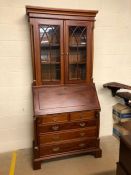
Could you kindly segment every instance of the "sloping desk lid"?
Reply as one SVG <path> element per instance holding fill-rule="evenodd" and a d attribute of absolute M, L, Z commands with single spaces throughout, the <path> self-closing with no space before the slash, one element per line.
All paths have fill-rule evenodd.
<path fill-rule="evenodd" d="M 37 87 L 33 87 L 34 105 L 34 114 L 37 115 L 41 115 L 58 113 L 78 111 L 87 110 L 100 110 L 100 107 L 97 95 L 96 90 L 94 85 L 86 86 L 88 85 L 67 85 L 63 86 L 59 86 Z"/>

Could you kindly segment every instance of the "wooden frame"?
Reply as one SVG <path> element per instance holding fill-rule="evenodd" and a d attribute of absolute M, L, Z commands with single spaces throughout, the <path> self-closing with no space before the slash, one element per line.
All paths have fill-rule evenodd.
<path fill-rule="evenodd" d="M 100 106 L 95 86 L 93 82 L 92 74 L 93 70 L 93 33 L 95 17 L 98 11 L 90 10 L 80 10 L 64 9 L 44 8 L 32 6 L 26 6 L 26 11 L 29 20 L 31 33 L 31 41 L 33 69 L 33 87 L 32 85 L 33 93 L 34 115 L 34 130 L 33 153 L 33 169 L 41 169 L 41 161 L 66 156 L 73 155 L 93 154 L 97 158 L 102 156 L 102 151 L 100 147 L 99 131 L 100 123 Z M 60 27 L 60 39 L 61 79 L 58 83 L 54 81 L 47 82 L 42 80 L 41 70 L 40 41 L 39 24 L 57 25 L 61 26 Z M 86 58 L 84 63 L 86 66 L 85 78 L 78 79 L 78 68 L 77 73 L 77 80 L 69 80 L 68 76 L 69 68 L 68 62 L 69 42 L 69 26 L 85 26 L 87 29 L 87 41 L 85 45 L 86 51 Z M 78 66 L 78 53 L 77 51 L 77 68 Z M 83 134 L 83 130 L 85 131 Z"/>
<path fill-rule="evenodd" d="M 49 84 L 57 84 L 57 82 L 49 83 L 51 82 L 43 82 L 41 78 L 41 70 L 40 59 L 38 59 L 40 56 L 39 34 L 38 29 L 38 25 L 41 24 L 55 24 L 53 23 L 60 25 L 61 30 L 61 39 L 60 43 L 61 47 L 61 79 L 60 84 L 71 83 L 87 83 L 93 82 L 92 74 L 93 70 L 93 31 L 94 25 L 93 25 L 95 18 L 96 15 L 98 11 L 84 10 L 77 10 L 46 8 L 36 7 L 30 6 L 26 6 L 26 12 L 29 17 L 30 22 L 31 26 L 31 32 L 33 37 L 31 37 L 32 43 L 35 44 L 31 47 L 36 51 L 33 54 L 33 60 L 34 74 L 33 72 L 34 77 L 34 81 L 37 86 L 39 86 Z M 88 35 L 87 48 L 87 60 L 86 69 L 87 67 L 86 76 L 86 81 L 76 80 L 78 81 L 69 81 L 68 78 L 68 66 L 67 62 L 68 56 L 67 54 L 68 50 L 68 26 L 73 24 L 77 26 L 78 25 L 80 25 L 87 26 L 88 30 L 87 35 Z M 63 32 L 64 34 L 63 36 L 62 34 Z"/>

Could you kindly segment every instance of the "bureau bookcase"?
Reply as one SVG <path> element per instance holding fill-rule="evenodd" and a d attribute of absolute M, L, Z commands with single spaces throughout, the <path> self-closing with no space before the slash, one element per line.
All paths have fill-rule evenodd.
<path fill-rule="evenodd" d="M 28 16 L 30 26 L 33 70 L 33 81 L 32 85 L 34 109 L 34 130 L 33 153 L 33 168 L 37 169 L 41 168 L 41 162 L 45 160 L 61 157 L 72 155 L 91 154 L 97 157 L 101 157 L 102 152 L 99 145 L 99 137 L 100 107 L 94 82 L 92 77 L 93 67 L 93 33 L 95 17 L 98 11 L 88 10 L 78 10 L 62 9 L 46 8 L 30 6 L 26 6 L 26 12 Z"/>

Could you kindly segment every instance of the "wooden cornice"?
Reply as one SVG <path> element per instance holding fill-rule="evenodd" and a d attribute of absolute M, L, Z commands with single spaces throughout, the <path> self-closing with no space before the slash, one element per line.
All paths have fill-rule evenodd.
<path fill-rule="evenodd" d="M 31 6 L 26 6 L 26 14 L 30 17 L 37 17 L 37 13 L 39 16 L 40 14 L 55 15 L 61 15 L 76 16 L 91 17 L 95 17 L 98 12 L 99 11 L 93 10 L 84 10 L 70 9 L 66 9 L 50 8 L 45 7 Z"/>

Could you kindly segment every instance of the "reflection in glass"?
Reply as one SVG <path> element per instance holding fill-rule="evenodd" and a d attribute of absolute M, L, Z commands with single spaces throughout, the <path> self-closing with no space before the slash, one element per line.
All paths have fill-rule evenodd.
<path fill-rule="evenodd" d="M 55 81 L 60 80 L 60 27 L 56 25 L 40 25 L 39 32 L 40 30 L 40 43 L 41 49 L 40 47 L 41 59 L 41 64 L 42 76 L 42 80 L 47 81 Z"/>
<path fill-rule="evenodd" d="M 86 78 L 86 56 L 87 50 L 86 52 L 87 40 L 87 30 L 85 26 L 70 26 L 69 29 L 69 55 L 68 59 L 69 65 L 69 80 L 85 80 Z"/>

